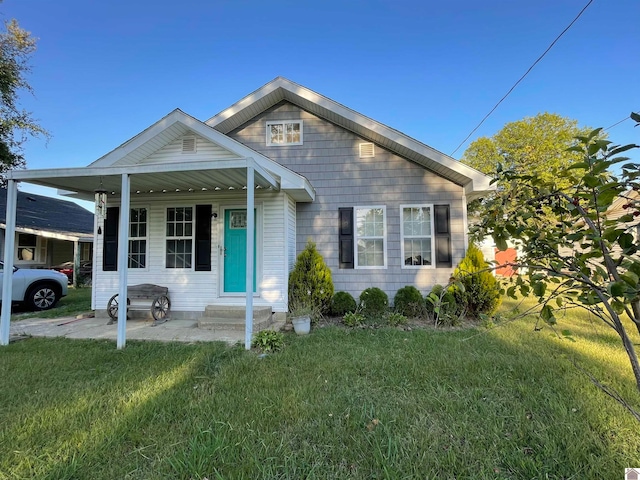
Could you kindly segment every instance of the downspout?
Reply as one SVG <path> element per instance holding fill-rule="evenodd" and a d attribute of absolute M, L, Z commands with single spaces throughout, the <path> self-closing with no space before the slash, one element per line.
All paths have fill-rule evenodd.
<path fill-rule="evenodd" d="M 2 308 L 0 318 L 0 345 L 9 345 L 10 324 L 12 300 L 12 281 L 14 261 L 15 235 L 16 220 L 17 200 L 17 188 L 18 182 L 10 178 L 7 181 L 6 225 L 5 230 L 4 263 L 2 293 L 2 298 L 6 300 L 2 302 Z"/>
<path fill-rule="evenodd" d="M 245 326 L 245 349 L 250 351 L 253 329 L 253 276 L 254 254 L 254 232 L 255 228 L 254 197 L 254 162 L 253 158 L 247 158 L 247 179 L 246 183 L 247 189 L 247 218 L 246 251 L 246 303 Z"/>

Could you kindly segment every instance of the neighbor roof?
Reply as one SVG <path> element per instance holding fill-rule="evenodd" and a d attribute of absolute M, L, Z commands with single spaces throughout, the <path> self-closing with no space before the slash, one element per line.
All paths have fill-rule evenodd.
<path fill-rule="evenodd" d="M 53 198 L 24 192 L 18 191 L 17 200 L 16 227 L 51 232 L 70 234 L 78 234 L 75 236 L 82 236 L 93 235 L 94 221 L 94 214 L 73 202 Z M 0 223 L 6 224 L 7 189 L 0 189 Z"/>
<path fill-rule="evenodd" d="M 278 77 L 205 122 L 222 133 L 226 134 L 241 126 L 259 114 L 285 100 L 315 115 L 351 131 L 363 138 L 371 141 L 392 152 L 417 163 L 458 184 L 464 186 L 468 199 L 479 196 L 488 191 L 494 190 L 490 177 L 398 131 L 348 108 L 343 105 L 283 77 Z"/>

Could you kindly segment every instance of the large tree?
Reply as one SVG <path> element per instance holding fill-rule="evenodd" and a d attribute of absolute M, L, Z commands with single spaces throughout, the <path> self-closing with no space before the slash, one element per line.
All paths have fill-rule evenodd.
<path fill-rule="evenodd" d="M 16 20 L 10 20 L 5 23 L 5 31 L 0 32 L 0 183 L 4 183 L 4 173 L 11 169 L 24 167 L 23 145 L 28 136 L 49 135 L 44 129 L 38 125 L 31 113 L 21 108 L 18 101 L 20 93 L 25 91 L 32 94 L 32 89 L 26 77 L 30 70 L 29 60 L 36 48 L 36 41 L 30 33 L 19 26 Z"/>
<path fill-rule="evenodd" d="M 591 129 L 579 127 L 577 121 L 552 113 L 542 113 L 506 124 L 498 133 L 491 137 L 482 137 L 471 143 L 463 155 L 461 161 L 487 174 L 494 174 L 498 163 L 517 174 L 536 174 L 546 180 L 556 177 L 558 170 L 579 160 L 578 152 L 566 150 L 578 144 L 575 137 L 588 134 Z"/>
<path fill-rule="evenodd" d="M 601 128 L 577 138 L 578 144 L 570 150 L 579 158 L 570 165 L 559 169 L 555 178 L 545 174 L 525 174 L 509 169 L 497 169 L 497 181 L 509 187 L 509 195 L 486 199 L 483 205 L 485 213 L 479 220 L 474 233 L 480 237 L 492 235 L 499 249 L 505 249 L 508 238 L 520 247 L 519 258 L 514 266 L 523 269 L 524 273 L 511 279 L 507 292 L 511 297 L 533 295 L 538 298 L 541 318 L 550 324 L 556 324 L 556 311 L 580 307 L 616 332 L 630 362 L 637 388 L 640 393 L 640 363 L 628 327 L 633 326 L 640 331 L 640 244 L 635 233 L 640 215 L 640 164 L 620 154 L 639 147 L 635 145 L 616 146 L 601 138 Z M 640 410 L 632 406 L 615 391 L 593 379 L 605 392 L 625 406 L 640 422 Z M 612 208 L 613 202 L 623 203 L 624 216 Z M 541 209 L 548 211 L 555 220 L 550 222 L 540 216 Z M 634 113 L 631 118 L 640 122 L 640 116 Z"/>

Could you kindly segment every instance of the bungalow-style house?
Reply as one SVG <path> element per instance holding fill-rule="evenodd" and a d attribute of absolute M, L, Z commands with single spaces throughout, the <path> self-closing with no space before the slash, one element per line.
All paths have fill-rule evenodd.
<path fill-rule="evenodd" d="M 14 257 L 14 265 L 21 268 L 50 268 L 64 264 L 87 264 L 92 261 L 93 245 L 94 214 L 73 202 L 20 191 L 17 194 Z M 0 259 L 4 256 L 7 190 L 0 188 Z M 78 275 L 77 267 L 73 274 Z"/>
<path fill-rule="evenodd" d="M 212 307 L 246 307 L 247 345 L 250 340 L 253 308 L 267 308 L 282 317 L 288 309 L 288 275 L 308 239 L 313 241 L 331 269 L 335 290 L 349 292 L 357 298 L 364 288 L 377 286 L 393 297 L 398 288 L 413 284 L 426 294 L 435 283 L 447 284 L 454 267 L 464 255 L 467 244 L 467 202 L 492 189 L 489 177 L 428 146 L 280 76 L 204 122 L 177 109 L 109 153 L 84 168 L 10 171 L 8 184 L 21 181 L 56 187 L 86 199 L 96 199 L 96 220 L 92 307 L 103 313 L 112 294 L 126 295 L 127 284 L 155 283 L 169 288 L 172 318 L 197 318 Z M 119 311 L 119 334 L 119 347 L 124 344 L 124 315 Z"/>

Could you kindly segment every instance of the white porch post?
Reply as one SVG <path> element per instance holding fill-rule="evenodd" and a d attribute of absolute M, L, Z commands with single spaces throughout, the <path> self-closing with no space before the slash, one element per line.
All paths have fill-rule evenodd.
<path fill-rule="evenodd" d="M 14 261 L 15 233 L 17 201 L 17 181 L 10 179 L 7 182 L 6 224 L 5 232 L 4 263 L 2 294 L 3 299 L 0 320 L 0 345 L 9 345 L 10 321 L 12 300 L 12 281 Z"/>
<path fill-rule="evenodd" d="M 253 276 L 254 254 L 254 231 L 255 227 L 254 200 L 254 163 L 253 158 L 247 158 L 247 179 L 246 183 L 247 189 L 247 211 L 246 272 L 246 305 L 245 328 L 245 350 L 251 349 L 251 344 L 253 325 Z"/>
<path fill-rule="evenodd" d="M 78 287 L 79 272 L 80 266 L 80 253 L 79 242 L 77 238 L 73 243 L 73 273 L 72 284 L 74 287 Z"/>
<path fill-rule="evenodd" d="M 117 266 L 119 275 L 118 310 L 117 339 L 117 349 L 123 349 L 126 342 L 127 299 L 128 263 L 128 243 L 129 229 L 130 207 L 130 175 L 125 172 L 122 176 L 121 199 L 119 226 Z"/>

